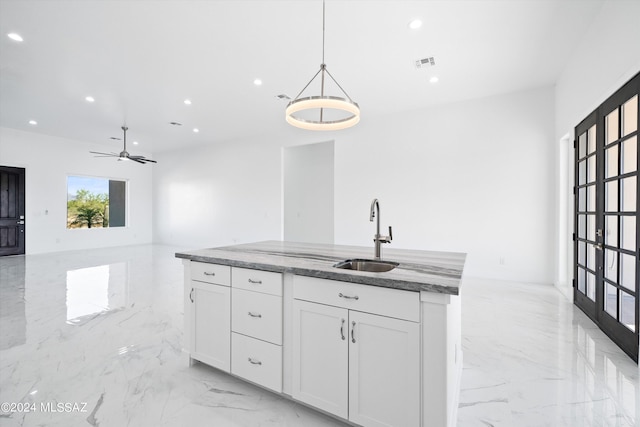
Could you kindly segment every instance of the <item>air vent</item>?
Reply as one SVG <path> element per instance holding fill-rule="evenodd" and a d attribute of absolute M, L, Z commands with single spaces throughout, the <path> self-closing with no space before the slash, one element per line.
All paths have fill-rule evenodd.
<path fill-rule="evenodd" d="M 278 94 L 280 95 L 276 95 L 276 97 L 282 100 L 289 100 L 291 99 L 288 95 L 284 94 Z"/>
<path fill-rule="evenodd" d="M 178 122 L 170 122 L 169 124 L 173 125 L 174 126 L 182 126 L 182 124 Z"/>
<path fill-rule="evenodd" d="M 108 139 L 115 140 L 119 140 L 117 141 L 121 140 L 121 138 L 115 137 L 111 137 Z"/>
<path fill-rule="evenodd" d="M 428 57 L 426 58 L 420 59 L 415 61 L 416 70 L 417 69 L 426 68 L 435 66 L 435 62 L 434 57 Z"/>

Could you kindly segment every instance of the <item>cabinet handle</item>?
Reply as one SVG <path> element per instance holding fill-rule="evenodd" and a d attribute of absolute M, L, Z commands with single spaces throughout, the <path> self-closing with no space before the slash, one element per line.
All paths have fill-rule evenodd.
<path fill-rule="evenodd" d="M 349 299 L 359 300 L 359 297 L 357 295 L 353 296 L 343 295 L 345 294 L 339 293 L 338 296 L 342 298 Z"/>
<path fill-rule="evenodd" d="M 215 276 L 215 272 L 206 272 L 205 270 L 204 275 L 209 276 Z"/>
<path fill-rule="evenodd" d="M 255 318 L 260 318 L 262 317 L 261 314 L 257 313 L 257 314 L 252 312 L 248 312 L 248 315 Z"/>
<path fill-rule="evenodd" d="M 341 319 L 342 323 L 341 322 L 341 327 L 340 331 L 342 340 L 346 340 L 345 339 L 344 331 L 345 319 Z"/>
<path fill-rule="evenodd" d="M 189 297 L 192 303 L 194 303 L 193 295 L 194 289 L 193 287 L 190 292 Z"/>
<path fill-rule="evenodd" d="M 354 334 L 356 322 L 354 321 L 352 321 L 352 328 L 351 333 L 352 343 L 356 343 L 355 336 Z"/>
<path fill-rule="evenodd" d="M 251 279 L 248 279 L 248 282 L 254 284 L 262 284 L 262 281 L 260 280 L 255 281 Z"/>
<path fill-rule="evenodd" d="M 262 365 L 262 362 L 258 360 L 254 359 L 250 357 L 249 356 L 248 360 L 251 364 L 258 365 Z"/>

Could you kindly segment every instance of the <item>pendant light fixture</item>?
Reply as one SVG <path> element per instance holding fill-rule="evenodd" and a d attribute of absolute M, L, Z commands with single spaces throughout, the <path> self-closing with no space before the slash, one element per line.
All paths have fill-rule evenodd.
<path fill-rule="evenodd" d="M 323 0 L 323 28 L 322 61 L 319 70 L 294 99 L 288 103 L 286 110 L 286 121 L 293 126 L 309 130 L 338 130 L 348 128 L 358 123 L 360 119 L 360 110 L 358 104 L 352 100 L 327 69 L 324 59 L 325 45 L 325 4 Z M 346 97 L 330 96 L 325 95 L 325 75 L 329 76 Z M 321 77 L 320 96 L 299 97 L 320 74 Z"/>

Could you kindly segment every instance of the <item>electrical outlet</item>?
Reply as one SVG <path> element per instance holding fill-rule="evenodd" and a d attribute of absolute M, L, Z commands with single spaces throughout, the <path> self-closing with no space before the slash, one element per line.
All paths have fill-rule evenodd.
<path fill-rule="evenodd" d="M 505 259 L 504 257 L 500 257 L 499 260 L 499 264 L 501 265 L 505 265 Z"/>

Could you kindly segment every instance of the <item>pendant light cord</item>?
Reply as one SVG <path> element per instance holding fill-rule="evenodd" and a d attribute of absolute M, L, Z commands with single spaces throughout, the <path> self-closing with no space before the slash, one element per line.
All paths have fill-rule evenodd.
<path fill-rule="evenodd" d="M 323 17 L 322 28 L 323 32 L 322 45 L 322 63 L 324 66 L 325 62 L 325 1 L 323 0 Z"/>
<path fill-rule="evenodd" d="M 323 19 L 322 26 L 323 30 L 322 45 L 322 63 L 321 68 L 322 72 L 321 79 L 321 96 L 324 96 L 324 89 L 325 73 L 326 67 L 324 59 L 325 55 L 325 0 L 323 0 Z M 320 122 L 323 122 L 323 117 L 324 109 L 320 107 Z"/>
<path fill-rule="evenodd" d="M 328 70 L 324 61 L 325 57 L 325 0 L 323 0 L 323 20 L 322 27 L 323 31 L 322 40 L 322 62 L 320 68 L 307 84 L 303 88 L 294 98 L 294 101 L 298 99 L 302 94 L 315 79 L 321 73 L 321 96 L 324 96 L 324 82 L 325 72 L 349 100 L 350 102 L 354 102 L 351 98 L 342 87 L 335 79 Z M 321 113 L 322 116 L 322 110 Z"/>
<path fill-rule="evenodd" d="M 128 129 L 129 128 L 125 125 L 126 126 L 122 126 L 122 129 L 124 134 L 123 138 L 124 146 L 124 150 L 122 151 L 126 152 L 126 133 Z"/>

